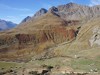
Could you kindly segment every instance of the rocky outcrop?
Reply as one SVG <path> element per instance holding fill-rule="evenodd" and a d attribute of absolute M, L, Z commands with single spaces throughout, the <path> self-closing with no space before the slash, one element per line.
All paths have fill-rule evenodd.
<path fill-rule="evenodd" d="M 75 39 L 75 33 L 74 29 L 71 29 L 67 30 L 63 27 L 58 27 L 54 28 L 49 29 L 51 30 L 46 30 L 42 31 L 44 32 L 45 39 L 49 40 L 53 40 L 55 44 L 56 42 L 56 44 L 59 43 L 66 41 L 64 40 L 68 41 L 73 39 L 74 37 Z"/>
<path fill-rule="evenodd" d="M 96 48 L 100 46 L 100 20 L 99 22 L 100 18 L 100 17 L 95 17 L 97 18 L 92 18 L 92 20 L 91 20 L 82 26 L 81 29 L 80 29 L 78 34 L 77 35 L 75 42 L 73 42 L 69 48 L 69 50 L 86 50 L 93 49 L 91 48 L 98 49 Z"/>
<path fill-rule="evenodd" d="M 30 18 L 32 17 L 28 16 L 24 19 L 23 19 L 21 23 L 24 23 L 32 19 Z"/>
<path fill-rule="evenodd" d="M 34 35 L 30 34 L 16 34 L 15 36 L 19 42 L 20 45 L 23 43 L 33 42 L 31 41 L 35 40 Z"/>
<path fill-rule="evenodd" d="M 94 45 L 99 45 L 100 47 L 100 27 L 95 27 L 93 30 L 93 35 L 89 40 L 91 47 Z"/>
<path fill-rule="evenodd" d="M 41 16 L 47 13 L 47 10 L 43 8 L 42 7 L 39 11 L 34 14 L 33 18 L 36 18 Z"/>
<path fill-rule="evenodd" d="M 58 12 L 58 8 L 54 6 L 50 8 L 48 12 L 49 12 L 53 13 Z"/>

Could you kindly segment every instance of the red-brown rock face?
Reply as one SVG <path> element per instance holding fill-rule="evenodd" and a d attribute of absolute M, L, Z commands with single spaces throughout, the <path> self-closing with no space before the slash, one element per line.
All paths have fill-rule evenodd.
<path fill-rule="evenodd" d="M 76 25 L 77 23 L 77 21 L 66 21 L 66 22 L 57 16 L 56 16 L 52 14 L 48 14 L 44 16 L 39 19 L 35 20 L 37 21 L 32 21 L 25 23 L 21 26 L 20 26 L 14 30 L 10 31 L 11 32 L 4 33 L 0 35 L 0 58 L 7 60 L 10 58 L 11 60 L 13 59 L 14 60 L 22 60 L 22 58 L 26 58 L 25 56 L 27 55 L 27 59 L 29 55 L 30 57 L 32 53 L 32 56 L 37 53 L 39 54 L 40 53 L 52 46 L 55 45 L 59 44 L 65 41 L 69 41 L 75 38 L 76 34 L 76 31 L 72 28 L 67 28 L 69 29 L 65 28 L 70 25 Z M 9 57 L 12 57 L 12 59 L 11 58 Z M 7 34 L 8 33 L 10 34 Z"/>

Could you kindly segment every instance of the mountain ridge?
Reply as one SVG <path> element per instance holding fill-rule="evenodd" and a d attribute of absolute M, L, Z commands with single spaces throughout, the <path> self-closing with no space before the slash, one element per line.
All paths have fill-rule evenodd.
<path fill-rule="evenodd" d="M 1 30 L 5 30 L 10 29 L 16 27 L 17 24 L 14 23 L 10 21 L 1 20 L 0 18 L 0 28 Z"/>
<path fill-rule="evenodd" d="M 6 60 L 20 60 L 24 61 L 31 58 L 31 56 L 33 56 L 38 55 L 45 51 L 54 46 L 58 46 L 60 43 L 67 42 L 68 42 L 72 41 L 71 44 L 69 42 L 68 46 L 68 48 L 65 48 L 66 50 L 71 49 L 69 50 L 76 49 L 74 50 L 78 49 L 79 50 L 84 47 L 84 49 L 89 48 L 91 48 L 86 39 L 86 45 L 82 44 L 82 42 L 81 42 L 77 44 L 73 43 L 75 40 L 76 42 L 77 37 L 79 37 L 81 29 L 81 27 L 85 29 L 84 26 L 88 21 L 94 17 L 96 17 L 100 15 L 97 11 L 100 11 L 98 7 L 94 7 L 82 6 L 71 3 L 69 4 L 63 5 L 59 7 L 53 7 L 47 11 L 46 9 L 41 9 L 37 12 L 35 16 L 34 16 L 29 20 L 26 19 L 24 23 L 21 24 L 17 27 L 13 29 L 7 31 L 0 34 L 0 49 L 1 55 L 0 56 L 1 60 L 5 59 Z M 86 21 L 83 24 L 83 22 L 85 19 Z M 78 45 L 79 44 L 82 46 L 78 47 Z M 57 51 L 54 50 L 56 54 Z M 27 55 L 27 59 L 25 58 Z M 1 54 L 3 53 L 5 53 L 6 54 Z M 82 40 L 84 39 L 82 38 L 81 38 Z M 86 34 L 85 32 L 84 34 Z M 91 11 L 93 12 L 90 12 Z M 85 37 L 84 38 L 85 40 Z M 67 45 L 66 43 L 65 44 Z M 11 50 L 12 49 L 14 50 Z M 10 57 L 7 57 L 8 56 Z M 10 58 L 11 57 L 13 58 Z"/>
<path fill-rule="evenodd" d="M 49 12 L 51 12 L 55 14 L 56 15 L 60 16 L 62 19 L 67 20 L 84 20 L 82 19 L 86 20 L 84 19 L 88 20 L 92 18 L 93 17 L 100 16 L 99 14 L 100 10 L 100 5 L 95 5 L 91 7 L 90 6 L 82 5 L 70 2 L 70 3 L 62 5 L 59 5 L 55 7 L 56 6 L 53 6 L 47 10 L 48 9 L 42 8 L 34 14 L 35 15 L 31 17 L 34 18 L 34 19 L 39 17 Z"/>

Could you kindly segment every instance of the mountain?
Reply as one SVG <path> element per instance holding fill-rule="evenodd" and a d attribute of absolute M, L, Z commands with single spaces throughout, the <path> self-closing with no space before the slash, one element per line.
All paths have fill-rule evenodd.
<path fill-rule="evenodd" d="M 28 16 L 24 19 L 23 19 L 21 23 L 27 22 L 28 21 L 32 19 L 30 18 L 32 17 Z"/>
<path fill-rule="evenodd" d="M 90 7 L 73 3 L 69 3 L 67 4 L 58 6 L 58 7 L 53 6 L 48 10 L 47 10 L 43 8 L 38 11 L 34 16 L 25 18 L 22 23 L 15 28 L 9 30 L 3 31 L 5 32 L 0 32 L 0 61 L 12 61 L 17 63 L 15 64 L 20 64 L 18 63 L 16 62 L 24 62 L 19 65 L 21 65 L 22 66 L 17 69 L 21 68 L 15 72 L 18 72 L 18 75 L 22 75 L 22 71 L 25 70 L 25 75 L 27 75 L 26 72 L 29 74 L 29 72 L 34 72 L 34 70 L 40 72 L 42 68 L 43 72 L 44 71 L 44 67 L 47 66 L 46 68 L 53 66 L 53 69 L 50 71 L 51 75 L 58 73 L 57 75 L 61 74 L 62 72 L 64 73 L 71 72 L 71 74 L 74 74 L 74 72 L 81 72 L 88 75 L 92 75 L 91 73 L 95 72 L 99 73 L 100 71 L 100 12 L 100 7 L 99 5 Z M 16 66 L 13 68 L 12 65 L 8 65 L 12 68 L 14 69 L 17 67 Z M 81 75 L 84 75 L 82 74 L 78 73 Z M 87 73 L 89 72 L 90 74 Z"/>
<path fill-rule="evenodd" d="M 14 28 L 17 24 L 10 22 L 11 21 L 0 20 L 0 30 L 4 30 Z"/>
<path fill-rule="evenodd" d="M 62 19 L 67 20 L 81 20 L 86 19 L 87 20 L 91 19 L 91 18 L 96 16 L 100 16 L 99 11 L 100 13 L 100 5 L 89 7 L 91 6 L 87 6 L 76 4 L 71 2 L 71 3 L 66 4 L 64 5 L 60 5 L 56 7 L 54 6 L 52 7 L 48 10 L 47 10 L 43 8 L 42 8 L 33 16 L 36 17 L 37 17 L 47 13 L 47 12 L 51 12 L 57 14 L 55 15 L 59 15 Z"/>
<path fill-rule="evenodd" d="M 56 8 L 57 11 L 56 12 L 54 11 L 56 10 L 52 11 L 59 15 L 64 19 L 67 20 L 80 20 L 87 19 L 91 19 L 91 17 L 98 16 L 100 16 L 100 14 L 97 12 L 100 12 L 100 6 L 99 5 L 97 6 L 90 7 L 88 6 L 80 5 L 73 3 L 69 3 L 65 5 L 61 5 L 57 7 Z M 51 10 L 55 9 L 54 8 L 49 9 Z"/>
<path fill-rule="evenodd" d="M 33 17 L 28 16 L 22 20 L 23 21 L 19 24 L 24 23 L 31 20 L 32 19 L 38 18 L 39 17 L 47 13 L 47 10 L 43 8 L 40 9 L 40 10 L 35 13 Z"/>
<path fill-rule="evenodd" d="M 91 25 L 92 21 L 90 21 L 94 18 L 96 19 L 98 18 L 100 14 L 98 13 L 100 10 L 100 6 L 94 6 L 92 7 L 80 5 L 73 3 L 69 3 L 65 5 L 61 5 L 57 7 L 52 7 L 48 10 L 42 8 L 31 18 L 32 19 L 27 21 L 27 19 L 30 19 L 30 17 L 27 17 L 24 22 L 25 23 L 22 23 L 17 27 L 13 29 L 3 32 L 5 33 L 0 33 L 0 60 L 10 60 L 15 61 L 13 60 L 20 61 L 28 61 L 31 57 L 40 55 L 38 56 L 42 57 L 41 55 L 49 57 L 49 53 L 50 55 L 50 57 L 54 55 L 57 56 L 59 55 L 58 50 L 60 50 L 60 52 L 64 50 L 70 50 L 69 52 L 72 50 L 82 50 L 92 48 L 89 43 L 89 40 L 91 43 L 91 39 L 86 41 L 84 39 L 86 38 L 87 40 L 92 32 L 85 32 L 83 31 L 88 31 L 87 29 L 92 27 Z M 96 38 L 94 38 L 95 43 L 99 45 L 97 42 L 98 35 L 95 35 Z M 43 52 L 47 52 L 46 55 L 41 53 L 45 53 Z M 96 21 L 94 20 L 93 24 L 96 25 L 96 24 L 94 24 Z M 98 23 L 99 21 L 98 19 L 97 21 Z M 99 26 L 99 23 L 97 25 Z M 78 39 L 79 37 L 81 38 L 79 39 Z M 87 26 L 84 25 L 86 24 Z M 86 37 L 87 35 L 87 39 Z M 82 41 L 80 40 L 82 39 Z M 88 26 L 90 27 L 87 27 Z M 91 37 L 92 39 L 92 36 Z M 66 45 L 68 46 L 65 46 Z M 59 47 L 61 48 L 58 48 Z M 82 38 L 81 37 L 82 36 Z"/>
<path fill-rule="evenodd" d="M 7 61 L 8 60 L 19 60 L 21 59 L 22 61 L 27 60 L 25 57 L 28 52 L 27 58 L 28 58 L 32 55 L 40 54 L 42 52 L 46 49 L 48 49 L 48 48 L 53 46 L 54 45 L 64 42 L 65 40 L 68 41 L 73 40 L 76 36 L 76 30 L 74 28 L 68 27 L 67 26 L 68 24 L 72 25 L 70 24 L 74 25 L 78 24 L 78 22 L 72 21 L 66 21 L 62 19 L 58 16 L 57 16 L 52 13 L 48 13 L 44 15 L 34 20 L 34 19 L 21 24 L 21 25 L 11 30 L 6 31 L 5 33 L 1 33 L 0 36 L 0 40 L 1 40 L 0 44 L 1 60 L 4 59 L 6 59 L 5 57 L 3 58 L 1 58 L 3 55 L 3 53 L 6 53 L 9 57 L 7 57 Z M 20 56 L 23 56 L 23 59 L 20 58 Z M 10 56 L 13 58 L 9 58 Z M 31 47 L 30 48 L 30 49 L 27 48 Z M 3 45 L 3 49 L 2 47 Z M 34 48 L 34 52 L 33 50 Z M 31 55 L 30 53 L 31 51 Z"/>
<path fill-rule="evenodd" d="M 36 12 L 32 18 L 34 18 L 34 19 L 39 17 L 47 13 L 48 12 L 54 13 L 55 15 L 59 16 L 63 19 L 67 21 L 68 20 L 73 20 L 84 21 L 82 20 L 86 21 L 89 20 L 93 17 L 97 17 L 100 16 L 99 11 L 100 13 L 100 5 L 92 6 L 93 7 L 87 6 L 76 4 L 71 2 L 71 3 L 66 4 L 64 5 L 60 5 L 56 7 L 54 6 L 52 7 L 48 10 L 44 8 L 42 8 L 38 11 Z M 30 20 L 30 18 L 29 16 L 24 19 L 25 21 L 28 17 Z"/>
<path fill-rule="evenodd" d="M 48 12 L 47 11 L 45 8 L 41 8 L 40 10 L 35 13 L 33 17 L 35 18 L 43 15 Z"/>

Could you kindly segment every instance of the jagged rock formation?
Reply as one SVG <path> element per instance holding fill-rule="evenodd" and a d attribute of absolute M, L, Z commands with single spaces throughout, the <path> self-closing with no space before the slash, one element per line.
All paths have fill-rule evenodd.
<path fill-rule="evenodd" d="M 58 12 L 58 8 L 54 6 L 50 8 L 48 12 L 53 12 L 51 13 L 55 12 L 53 13 Z"/>
<path fill-rule="evenodd" d="M 96 44 L 96 45 L 100 45 L 100 27 L 97 27 L 93 29 L 93 35 L 90 39 L 89 41 L 91 46 L 91 47 Z"/>
<path fill-rule="evenodd" d="M 42 15 L 47 13 L 47 10 L 43 8 L 42 8 L 37 12 L 36 13 L 33 17 L 34 18 L 42 16 Z"/>
<path fill-rule="evenodd" d="M 62 5 L 61 5 L 57 7 L 58 11 L 57 13 L 64 19 L 67 20 L 77 20 L 88 19 L 88 20 L 92 17 L 96 16 L 100 16 L 100 14 L 97 12 L 100 12 L 100 6 L 94 6 L 92 7 L 80 5 L 73 3 L 68 3 L 70 4 Z"/>
<path fill-rule="evenodd" d="M 77 21 L 81 20 L 81 21 L 85 20 L 85 22 L 88 20 L 92 19 L 91 18 L 100 16 L 99 11 L 100 13 L 100 5 L 94 6 L 92 7 L 88 6 L 80 5 L 73 3 L 69 3 L 65 5 L 60 5 L 56 7 L 54 6 L 52 7 L 48 10 L 47 10 L 43 8 L 42 8 L 38 11 L 36 12 L 32 18 L 34 18 L 34 19 L 43 15 L 49 12 L 50 12 L 56 15 L 61 17 L 63 19 L 67 21 L 70 20 L 79 20 Z"/>
<path fill-rule="evenodd" d="M 60 16 L 62 18 L 66 20 L 81 20 L 86 19 L 87 20 L 91 19 L 91 18 L 96 16 L 100 16 L 99 11 L 100 13 L 100 6 L 99 5 L 97 6 L 90 7 L 88 6 L 80 5 L 73 3 L 69 3 L 65 5 L 60 5 L 57 7 L 54 6 L 52 7 L 47 11 L 47 10 L 42 8 L 42 9 L 37 12 L 34 16 L 38 16 L 37 17 L 42 15 L 43 14 L 48 13 L 46 12 L 51 12 L 56 14 Z"/>
<path fill-rule="evenodd" d="M 32 19 L 30 18 L 32 17 L 28 16 L 24 19 L 23 19 L 21 23 L 24 23 Z"/>

